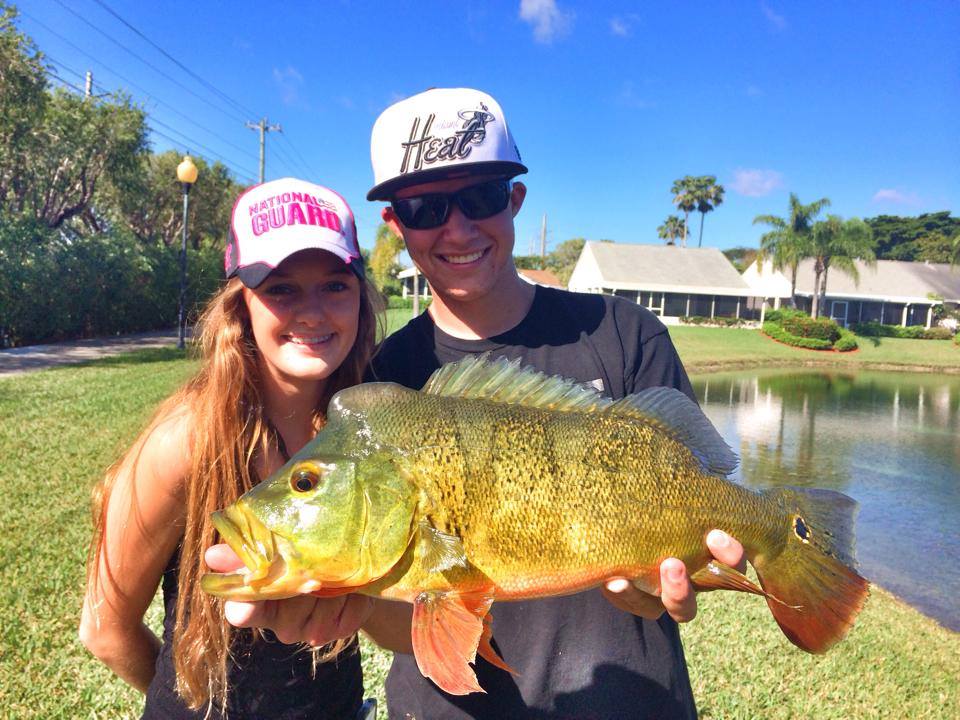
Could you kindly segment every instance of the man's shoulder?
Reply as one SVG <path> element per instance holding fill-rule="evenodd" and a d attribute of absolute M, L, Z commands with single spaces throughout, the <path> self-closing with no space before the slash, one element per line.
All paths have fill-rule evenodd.
<path fill-rule="evenodd" d="M 413 318 L 404 326 L 387 337 L 382 343 L 370 363 L 370 369 L 367 380 L 382 380 L 404 383 L 405 378 L 413 375 L 416 367 L 421 364 L 426 354 L 425 348 L 431 346 L 433 325 L 428 313 L 425 312 Z"/>
<path fill-rule="evenodd" d="M 604 294 L 576 292 L 557 288 L 544 288 L 543 301 L 551 306 L 551 311 L 559 311 L 580 317 L 588 315 L 599 316 L 600 321 L 596 325 L 596 331 L 612 330 L 621 335 L 637 333 L 641 338 L 648 338 L 666 332 L 666 328 L 657 316 L 648 309 L 627 298 Z"/>

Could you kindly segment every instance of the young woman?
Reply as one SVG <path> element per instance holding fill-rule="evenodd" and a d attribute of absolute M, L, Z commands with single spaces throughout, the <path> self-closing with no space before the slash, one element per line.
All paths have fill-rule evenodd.
<path fill-rule="evenodd" d="M 234 630 L 224 621 L 221 604 L 200 591 L 204 549 L 217 542 L 209 513 L 228 504 L 279 467 L 314 436 L 323 423 L 326 404 L 337 390 L 358 383 L 375 346 L 377 293 L 366 283 L 352 213 L 340 196 L 323 187 L 289 178 L 258 185 L 239 197 L 233 211 L 226 263 L 228 281 L 207 307 L 197 327 L 203 363 L 197 375 L 163 403 L 133 446 L 112 466 L 95 494 L 95 527 L 80 632 L 82 642 L 122 679 L 146 694 L 144 718 L 354 717 L 361 703 L 362 677 L 354 640 L 340 641 L 321 655 L 248 630 Z M 144 624 L 144 614 L 162 580 L 165 615 L 161 640 Z"/>

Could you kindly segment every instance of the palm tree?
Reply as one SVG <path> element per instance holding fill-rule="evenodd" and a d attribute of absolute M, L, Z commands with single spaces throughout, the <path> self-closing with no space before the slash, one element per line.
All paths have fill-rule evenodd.
<path fill-rule="evenodd" d="M 689 214 L 697 208 L 697 201 L 693 193 L 695 186 L 695 178 L 689 175 L 675 181 L 671 187 L 671 191 L 674 195 L 673 202 L 684 214 L 683 224 L 683 233 L 681 239 L 681 246 L 686 247 Z"/>
<path fill-rule="evenodd" d="M 678 216 L 674 215 L 670 215 L 661 226 L 657 227 L 658 237 L 666 241 L 667 245 L 675 245 L 677 239 L 682 237 L 684 233 L 684 221 Z"/>
<path fill-rule="evenodd" d="M 717 183 L 715 176 L 701 176 L 694 179 L 693 196 L 696 202 L 696 210 L 701 213 L 701 220 L 698 247 L 702 247 L 702 240 L 703 226 L 706 213 L 711 211 L 723 203 L 725 188 Z"/>
<path fill-rule="evenodd" d="M 830 267 L 835 267 L 849 275 L 858 283 L 859 275 L 855 262 L 858 258 L 871 266 L 876 265 L 875 246 L 872 231 L 868 225 L 857 217 L 846 220 L 836 215 L 829 215 L 825 221 L 816 222 L 811 231 L 811 255 L 814 260 L 814 270 L 815 278 L 811 317 L 815 318 L 819 317 L 823 297 L 826 293 L 827 277 Z"/>
<path fill-rule="evenodd" d="M 789 213 L 786 219 L 772 215 L 759 215 L 754 218 L 753 224 L 765 224 L 774 228 L 761 237 L 760 249 L 757 255 L 757 262 L 760 267 L 768 258 L 772 259 L 774 270 L 791 269 L 791 289 L 790 306 L 795 307 L 796 282 L 799 263 L 805 258 L 810 256 L 809 238 L 813 220 L 823 208 L 830 205 L 829 198 L 823 198 L 807 205 L 801 204 L 797 195 L 791 192 L 789 200 Z"/>

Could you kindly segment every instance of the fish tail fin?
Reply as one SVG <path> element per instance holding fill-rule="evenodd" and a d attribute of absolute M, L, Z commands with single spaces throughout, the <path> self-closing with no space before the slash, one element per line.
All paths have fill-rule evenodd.
<path fill-rule="evenodd" d="M 791 488 L 765 490 L 764 495 L 781 505 L 790 518 L 786 546 L 778 556 L 769 558 L 759 554 L 752 560 L 771 611 L 785 635 L 797 646 L 811 653 L 824 652 L 846 635 L 863 606 L 869 591 L 869 583 L 854 570 L 854 519 L 857 507 L 855 501 L 843 494 L 834 491 Z"/>

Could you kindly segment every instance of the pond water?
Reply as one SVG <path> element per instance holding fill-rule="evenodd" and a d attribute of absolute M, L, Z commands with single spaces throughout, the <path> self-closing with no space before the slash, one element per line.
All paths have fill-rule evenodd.
<path fill-rule="evenodd" d="M 960 631 L 960 376 L 908 373 L 755 371 L 694 376 L 690 379 L 706 413 L 742 461 L 733 478 L 754 489 L 783 485 L 830 488 L 846 493 L 860 503 L 855 530 L 860 573 L 953 630 Z"/>

